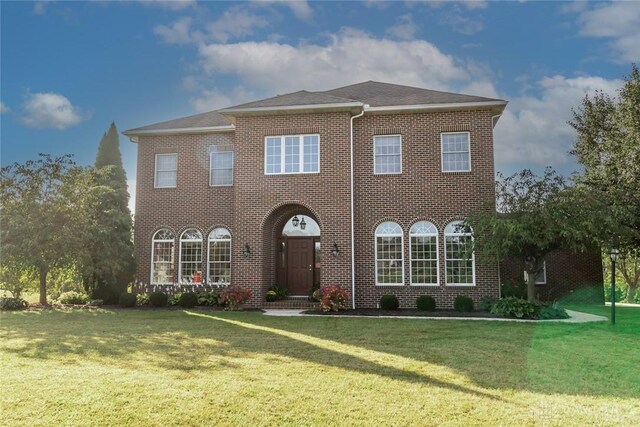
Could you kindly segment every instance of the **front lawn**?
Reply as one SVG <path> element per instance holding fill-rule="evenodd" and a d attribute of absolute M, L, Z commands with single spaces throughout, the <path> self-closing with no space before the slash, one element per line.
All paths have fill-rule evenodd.
<path fill-rule="evenodd" d="M 0 401 L 3 423 L 7 425 L 360 425 L 517 425 L 632 425 L 640 420 L 640 379 L 639 366 L 640 309 L 619 308 L 616 329 L 605 323 L 588 324 L 524 323 L 473 321 L 311 317 L 297 318 L 269 317 L 254 313 L 149 310 L 41 311 L 0 314 Z M 606 315 L 608 308 L 594 307 L 590 311 Z"/>

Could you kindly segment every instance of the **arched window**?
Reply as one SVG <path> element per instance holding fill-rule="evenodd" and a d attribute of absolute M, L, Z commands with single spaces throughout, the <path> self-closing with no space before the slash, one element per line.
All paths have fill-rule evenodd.
<path fill-rule="evenodd" d="M 231 236 L 229 231 L 225 228 L 216 228 L 209 234 L 208 241 L 208 283 L 229 284 L 231 280 Z"/>
<path fill-rule="evenodd" d="M 161 229 L 154 234 L 152 242 L 151 284 L 172 284 L 174 281 L 174 233 L 167 229 Z"/>
<path fill-rule="evenodd" d="M 438 256 L 438 231 L 433 223 L 425 221 L 421 221 L 414 224 L 410 230 L 410 243 L 411 281 L 411 285 L 438 285 L 439 279 Z"/>
<path fill-rule="evenodd" d="M 179 278 L 179 283 L 190 283 L 194 281 L 193 279 L 202 276 L 201 268 L 202 266 L 202 245 L 203 247 L 202 234 L 196 229 L 187 229 L 182 234 L 180 240 L 180 255 Z"/>
<path fill-rule="evenodd" d="M 444 229 L 445 245 L 446 285 L 452 285 L 471 286 L 475 285 L 475 257 L 473 253 L 473 238 L 471 232 L 472 230 L 464 226 L 461 221 L 456 221 L 449 223 Z"/>
<path fill-rule="evenodd" d="M 403 285 L 403 232 L 401 227 L 395 222 L 384 222 L 378 226 L 375 232 L 376 272 L 376 285 Z"/>

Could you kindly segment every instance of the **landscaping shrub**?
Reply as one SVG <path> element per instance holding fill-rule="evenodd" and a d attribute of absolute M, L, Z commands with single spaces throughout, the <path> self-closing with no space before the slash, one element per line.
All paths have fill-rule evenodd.
<path fill-rule="evenodd" d="M 136 295 L 137 294 L 124 292 L 120 294 L 119 299 L 119 305 L 122 307 L 134 307 L 136 304 Z"/>
<path fill-rule="evenodd" d="M 539 318 L 540 309 L 540 305 L 527 301 L 527 300 L 515 297 L 508 297 L 499 300 L 494 304 L 491 310 L 491 313 L 505 316 L 527 319 L 535 319 Z"/>
<path fill-rule="evenodd" d="M 136 305 L 139 306 L 146 306 L 150 304 L 149 295 L 146 293 L 141 293 L 136 295 Z"/>
<path fill-rule="evenodd" d="M 481 300 L 478 307 L 480 311 L 490 312 L 494 304 L 498 301 L 496 298 L 486 296 L 481 299 Z"/>
<path fill-rule="evenodd" d="M 288 289 L 283 286 L 277 285 L 279 284 L 275 284 L 267 291 L 266 296 L 267 301 L 272 301 L 285 300 L 288 295 Z"/>
<path fill-rule="evenodd" d="M 100 306 L 104 305 L 104 301 L 101 299 L 94 299 L 89 301 L 88 305 L 93 306 Z"/>
<path fill-rule="evenodd" d="M 0 297 L 0 311 L 7 311 L 22 310 L 28 307 L 29 303 L 25 300 L 19 297 L 16 298 L 12 297 L 2 296 L 4 297 Z"/>
<path fill-rule="evenodd" d="M 215 306 L 219 304 L 219 294 L 216 292 L 198 292 L 197 294 L 198 306 Z"/>
<path fill-rule="evenodd" d="M 168 296 L 166 293 L 162 292 L 154 292 L 150 294 L 149 295 L 149 304 L 154 307 L 163 307 L 167 305 L 168 301 Z"/>
<path fill-rule="evenodd" d="M 418 310 L 425 311 L 435 311 L 436 307 L 436 303 L 435 299 L 431 296 L 425 295 L 421 295 L 423 296 L 419 296 L 416 300 L 416 306 Z"/>
<path fill-rule="evenodd" d="M 548 319 L 562 319 L 569 318 L 568 313 L 562 308 L 558 302 L 553 302 L 555 303 L 542 304 L 539 314 L 539 319 L 543 320 Z"/>
<path fill-rule="evenodd" d="M 501 294 L 500 294 L 502 298 L 511 297 L 516 297 L 522 299 L 527 299 L 527 286 L 523 279 L 522 281 L 517 281 L 509 282 L 501 284 Z"/>
<path fill-rule="evenodd" d="M 83 305 L 88 303 L 89 299 L 87 295 L 74 291 L 70 291 L 60 294 L 57 300 L 58 304 L 62 304 Z"/>
<path fill-rule="evenodd" d="M 185 292 L 181 294 L 179 298 L 178 303 L 181 307 L 188 308 L 195 307 L 198 303 L 198 297 L 196 293 L 192 292 Z"/>
<path fill-rule="evenodd" d="M 179 301 L 182 294 L 181 292 L 176 292 L 168 297 L 168 305 L 171 306 L 175 306 L 179 305 Z"/>
<path fill-rule="evenodd" d="M 398 298 L 394 295 L 383 295 L 380 299 L 380 308 L 383 310 L 398 310 L 399 308 L 399 302 Z"/>
<path fill-rule="evenodd" d="M 244 303 L 250 299 L 253 295 L 252 291 L 237 285 L 233 285 L 226 288 L 220 292 L 219 299 L 219 303 L 227 310 L 235 310 L 241 307 Z"/>
<path fill-rule="evenodd" d="M 337 285 L 327 285 L 321 287 L 313 293 L 313 297 L 319 301 L 320 309 L 325 312 L 336 311 L 346 308 L 346 303 L 348 299 L 347 291 L 343 288 Z"/>
<path fill-rule="evenodd" d="M 474 310 L 474 305 L 473 301 L 469 296 L 460 295 L 455 298 L 454 303 L 454 310 L 461 312 L 470 312 Z"/>

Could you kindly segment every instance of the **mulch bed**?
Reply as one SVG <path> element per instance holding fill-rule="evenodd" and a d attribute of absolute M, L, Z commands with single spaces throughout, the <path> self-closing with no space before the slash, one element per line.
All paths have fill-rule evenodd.
<path fill-rule="evenodd" d="M 170 306 L 161 307 L 145 306 L 123 307 L 119 305 L 103 305 L 99 306 L 93 305 L 79 305 L 67 304 L 45 305 L 38 303 L 31 303 L 27 309 L 28 310 L 53 310 L 62 309 L 85 310 L 96 310 L 98 309 L 111 310 L 115 309 L 128 310 L 153 311 L 158 310 L 186 310 L 184 309 L 200 311 L 225 311 L 222 307 L 216 306 L 198 306 L 192 307 Z M 261 312 L 264 310 L 257 308 L 244 308 L 236 311 Z"/>
<path fill-rule="evenodd" d="M 483 318 L 505 318 L 502 316 L 482 311 L 464 312 L 460 312 L 452 310 L 423 311 L 412 309 L 386 310 L 376 309 L 366 309 L 344 310 L 337 312 L 325 312 L 317 310 L 309 310 L 302 312 L 305 314 L 311 314 L 331 316 L 333 315 L 360 316 L 382 316 L 405 317 L 409 316 L 422 317 L 443 317 L 441 318 L 454 317 Z"/>

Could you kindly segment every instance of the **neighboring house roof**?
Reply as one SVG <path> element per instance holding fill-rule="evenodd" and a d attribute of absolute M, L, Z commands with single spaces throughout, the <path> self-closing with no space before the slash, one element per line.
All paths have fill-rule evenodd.
<path fill-rule="evenodd" d="M 215 111 L 154 124 L 125 131 L 125 135 L 132 137 L 148 135 L 175 133 L 191 133 L 232 130 L 235 116 L 239 115 L 276 113 L 285 111 L 304 112 L 313 111 L 346 110 L 358 112 L 364 109 L 371 112 L 406 111 L 441 110 L 453 110 L 463 108 L 491 108 L 495 114 L 501 114 L 507 104 L 505 100 L 438 91 L 394 84 L 369 81 L 326 91 L 309 92 L 304 90 L 238 105 Z"/>

